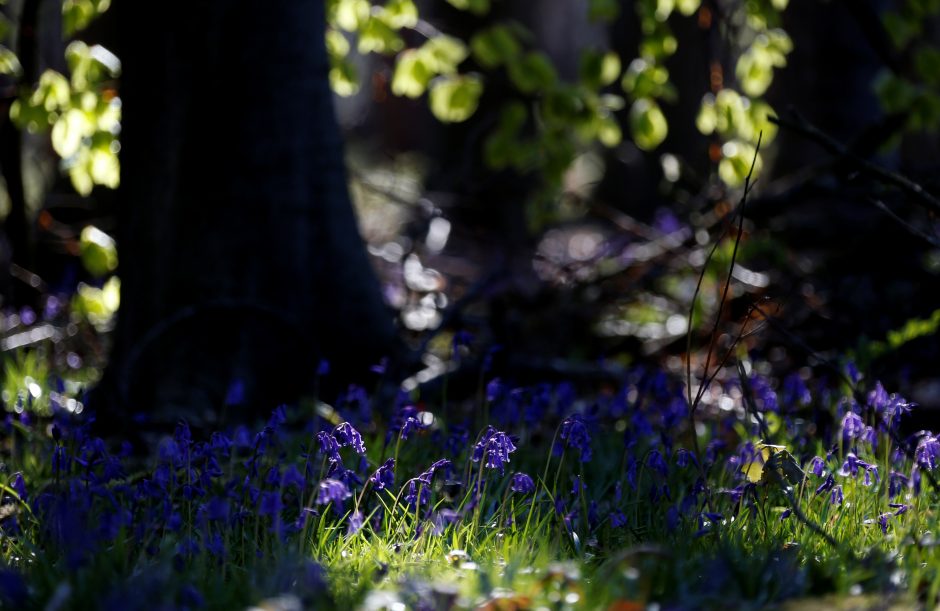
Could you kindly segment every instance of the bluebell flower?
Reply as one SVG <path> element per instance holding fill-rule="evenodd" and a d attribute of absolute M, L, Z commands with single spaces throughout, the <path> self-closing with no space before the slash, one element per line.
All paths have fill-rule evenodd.
<path fill-rule="evenodd" d="M 460 518 L 460 513 L 452 509 L 446 508 L 442 508 L 433 515 L 433 534 L 440 536 L 445 531 L 447 527 L 456 523 Z"/>
<path fill-rule="evenodd" d="M 196 555 L 200 552 L 200 544 L 194 539 L 188 536 L 182 538 L 178 544 L 176 549 L 176 553 L 179 557 L 186 558 L 190 558 Z"/>
<path fill-rule="evenodd" d="M 225 559 L 226 553 L 223 537 L 217 532 L 210 535 L 204 543 L 205 549 L 213 556 L 221 560 Z"/>
<path fill-rule="evenodd" d="M 861 379 L 861 375 L 858 369 L 854 363 L 850 361 L 846 363 L 845 367 L 845 371 L 850 380 L 853 384 L 857 384 Z"/>
<path fill-rule="evenodd" d="M 844 498 L 843 490 L 841 485 L 835 485 L 832 489 L 830 493 L 830 503 L 833 505 L 842 505 Z"/>
<path fill-rule="evenodd" d="M 211 521 L 216 521 L 227 522 L 230 513 L 229 508 L 229 501 L 223 497 L 216 496 L 209 499 L 209 500 L 205 505 L 207 519 Z"/>
<path fill-rule="evenodd" d="M 667 530 L 671 532 L 675 531 L 678 526 L 680 515 L 678 510 L 675 506 L 671 506 L 667 509 L 665 518 Z"/>
<path fill-rule="evenodd" d="M 364 523 L 364 517 L 361 511 L 355 511 L 348 517 L 347 528 L 347 534 L 351 535 L 357 533 L 362 527 Z"/>
<path fill-rule="evenodd" d="M 842 420 L 841 425 L 842 436 L 844 443 L 848 444 L 852 440 L 856 439 L 862 436 L 865 430 L 865 425 L 860 416 L 852 411 L 847 411 Z"/>
<path fill-rule="evenodd" d="M 389 458 L 377 469 L 369 479 L 375 490 L 382 490 L 394 485 L 395 475 L 394 476 L 395 458 Z"/>
<path fill-rule="evenodd" d="M 224 402 L 224 406 L 236 406 L 243 405 L 245 401 L 245 381 L 239 378 L 232 381 L 228 388 Z"/>
<path fill-rule="evenodd" d="M 366 448 L 362 440 L 360 433 L 348 422 L 343 422 L 335 427 L 333 431 L 333 436 L 338 442 L 340 447 L 345 447 L 350 446 L 358 454 L 363 456 L 366 452 Z"/>
<path fill-rule="evenodd" d="M 535 491 L 535 483 L 529 475 L 521 472 L 513 474 L 510 487 L 512 492 L 522 494 L 529 494 Z"/>
<path fill-rule="evenodd" d="M 907 487 L 909 482 L 909 478 L 902 474 L 894 471 L 891 471 L 889 475 L 889 498 L 894 498 L 902 492 L 903 488 Z"/>
<path fill-rule="evenodd" d="M 764 377 L 755 373 L 750 378 L 751 389 L 758 404 L 762 411 L 775 412 L 779 411 L 777 396 L 769 381 Z"/>
<path fill-rule="evenodd" d="M 419 475 L 416 479 L 429 485 L 431 484 L 435 472 L 442 469 L 449 470 L 452 465 L 451 461 L 447 459 L 441 459 L 436 461 L 425 471 Z"/>
<path fill-rule="evenodd" d="M 889 507 L 890 507 L 896 510 L 892 513 L 896 516 L 902 515 L 908 511 L 910 505 L 899 503 L 889 503 Z"/>
<path fill-rule="evenodd" d="M 867 395 L 867 402 L 870 407 L 880 414 L 884 411 L 888 404 L 889 399 L 888 394 L 885 390 L 880 381 L 876 381 L 875 386 Z"/>
<path fill-rule="evenodd" d="M 654 449 L 649 454 L 647 458 L 647 466 L 662 477 L 666 477 L 668 473 L 668 465 L 660 452 Z"/>
<path fill-rule="evenodd" d="M 474 446 L 471 459 L 475 463 L 484 460 L 484 467 L 492 469 L 497 469 L 502 473 L 505 467 L 510 461 L 509 454 L 517 449 L 511 437 L 505 433 L 499 431 L 492 426 L 488 426 L 481 439 Z"/>
<path fill-rule="evenodd" d="M 917 465 L 924 469 L 931 470 L 935 469 L 937 465 L 937 459 L 940 454 L 940 441 L 933 435 L 927 434 L 921 438 L 915 450 L 915 458 Z"/>
<path fill-rule="evenodd" d="M 690 464 L 698 464 L 694 453 L 684 448 L 679 448 L 676 453 L 676 462 L 677 466 L 684 468 Z"/>
<path fill-rule="evenodd" d="M 429 504 L 430 496 L 429 484 L 417 478 L 412 478 L 406 482 L 407 491 L 403 497 L 409 508 L 413 511 L 418 504 L 423 505 Z"/>
<path fill-rule="evenodd" d="M 818 495 L 824 492 L 829 491 L 833 489 L 835 485 L 835 481 L 833 476 L 831 473 L 822 484 L 818 486 L 815 492 L 815 495 Z"/>
<path fill-rule="evenodd" d="M 878 518 L 878 523 L 884 535 L 887 533 L 888 523 L 889 518 L 891 518 L 894 514 L 890 512 L 881 514 Z"/>
<path fill-rule="evenodd" d="M 299 492 L 303 491 L 306 482 L 304 477 L 295 464 L 290 464 L 283 474 L 281 484 L 285 487 L 294 487 Z"/>
<path fill-rule="evenodd" d="M 587 488 L 586 484 L 585 484 L 582 479 L 579 475 L 575 475 L 571 477 L 572 481 L 572 487 L 570 493 L 573 496 L 578 496 L 582 494 Z"/>
<path fill-rule="evenodd" d="M 487 402 L 493 403 L 502 398 L 508 388 L 502 383 L 501 379 L 497 377 L 487 383 L 485 393 Z"/>
<path fill-rule="evenodd" d="M 622 511 L 618 510 L 614 510 L 610 515 L 611 526 L 614 528 L 621 528 L 627 524 L 627 519 L 625 515 Z"/>
<path fill-rule="evenodd" d="M 560 438 L 565 441 L 566 446 L 576 449 L 580 452 L 580 458 L 582 462 L 589 462 L 592 456 L 591 439 L 586 426 L 582 418 L 576 414 L 567 418 L 562 422 L 560 434 Z"/>
<path fill-rule="evenodd" d="M 810 404 L 812 400 L 812 396 L 810 392 L 799 373 L 793 372 L 784 379 L 782 391 L 782 397 L 784 406 L 788 409 L 793 409 L 797 407 L 804 407 Z"/>
<path fill-rule="evenodd" d="M 328 478 L 336 479 L 344 483 L 350 489 L 364 484 L 361 478 L 353 469 L 347 469 L 338 463 L 331 464 L 327 474 Z"/>
<path fill-rule="evenodd" d="M 818 477 L 822 477 L 825 471 L 826 464 L 824 459 L 818 456 L 814 456 L 811 460 L 808 469 L 809 471 Z"/>
<path fill-rule="evenodd" d="M 281 425 L 285 424 L 287 420 L 286 411 L 286 406 L 280 405 L 273 410 L 268 422 L 267 427 L 271 429 L 272 431 L 277 429 Z"/>
<path fill-rule="evenodd" d="M 20 500 L 24 502 L 28 500 L 27 491 L 24 479 L 21 472 L 18 472 L 13 475 L 12 481 L 10 486 L 16 493 Z"/>
<path fill-rule="evenodd" d="M 338 464 L 342 462 L 342 461 L 339 451 L 340 447 L 335 438 L 325 431 L 320 431 L 317 435 L 320 450 L 330 463 Z"/>
<path fill-rule="evenodd" d="M 909 486 L 915 496 L 919 495 L 921 491 L 921 477 L 920 469 L 916 461 L 912 467 L 911 474 L 909 482 Z"/>
<path fill-rule="evenodd" d="M 339 506 L 348 498 L 352 495 L 346 484 L 341 481 L 335 479 L 327 478 L 319 483 L 316 503 L 321 504 L 334 503 L 334 505 Z"/>
<path fill-rule="evenodd" d="M 883 418 L 887 426 L 893 429 L 897 429 L 900 425 L 902 418 L 909 413 L 916 404 L 908 402 L 902 397 L 893 393 L 889 398 L 883 414 Z"/>

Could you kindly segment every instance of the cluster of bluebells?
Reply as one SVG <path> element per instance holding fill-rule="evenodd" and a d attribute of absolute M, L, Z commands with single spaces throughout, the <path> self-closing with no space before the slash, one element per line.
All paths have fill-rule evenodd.
<path fill-rule="evenodd" d="M 384 435 L 368 449 L 360 431 L 374 423 L 368 396 L 354 386 L 343 395 L 340 412 L 351 419 L 337 424 L 314 423 L 309 446 L 292 455 L 285 408 L 277 408 L 261 432 L 253 433 L 244 427 L 199 441 L 183 422 L 157 449 L 152 468 L 131 477 L 126 466 L 132 449 L 126 446 L 115 452 L 89 433 L 89 423 L 60 422 L 51 427 L 52 443 L 48 450 L 53 485 L 41 489 L 16 473 L 5 483 L 35 516 L 41 545 L 60 554 L 70 569 L 80 569 L 100 550 L 109 549 L 122 537 L 153 562 L 168 555 L 181 575 L 195 562 L 221 563 L 246 555 L 246 549 L 230 549 L 234 541 L 253 540 L 259 529 L 273 541 L 290 542 L 322 523 L 342 524 L 341 536 L 382 535 L 388 512 L 401 511 L 415 537 L 428 530 L 437 536 L 461 521 L 485 511 L 511 525 L 527 512 L 548 510 L 569 533 L 612 529 L 626 537 L 639 505 L 645 507 L 651 520 L 659 520 L 672 532 L 684 525 L 702 537 L 739 511 L 756 511 L 762 472 L 771 453 L 755 441 L 729 442 L 738 422 L 733 411 L 708 421 L 711 440 L 699 454 L 680 444 L 687 439 L 689 406 L 681 385 L 660 372 L 638 368 L 629 372 L 621 389 L 581 402 L 570 384 L 513 388 L 496 379 L 487 384 L 485 397 L 497 426 L 487 425 L 472 444 L 469 423 L 438 427 L 404 396 L 398 398 Z M 885 532 L 909 510 L 907 495 L 920 493 L 924 474 L 935 470 L 940 462 L 940 439 L 926 432 L 897 444 L 900 424 L 913 405 L 876 384 L 861 406 L 850 398 L 840 403 L 836 426 L 820 432 L 831 451 L 822 456 L 798 457 L 817 497 L 839 507 L 849 494 L 886 485 L 890 503 L 882 513 L 868 518 Z M 778 393 L 770 382 L 754 374 L 747 381 L 760 411 L 777 413 L 789 428 L 797 411 L 813 404 L 814 397 L 800 376 L 786 377 Z M 544 477 L 536 483 L 517 451 L 530 438 L 554 439 Z M 22 537 L 24 512 L 13 512 L 0 522 L 3 536 Z M 875 464 L 874 451 L 887 439 L 895 449 L 892 466 L 883 474 Z M 613 481 L 600 481 L 598 461 L 610 472 L 610 447 L 615 448 L 616 471 Z M 434 460 L 414 449 L 423 444 L 442 457 Z M 501 510 L 500 499 L 510 499 L 515 515 Z M 266 547 L 258 542 L 247 554 L 264 555 Z M 704 480 L 707 475 L 723 478 L 717 487 Z"/>

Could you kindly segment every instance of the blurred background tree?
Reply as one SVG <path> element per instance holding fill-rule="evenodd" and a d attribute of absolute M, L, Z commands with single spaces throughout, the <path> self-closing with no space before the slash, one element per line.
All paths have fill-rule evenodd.
<path fill-rule="evenodd" d="M 95 379 L 108 343 L 114 343 L 106 387 L 114 405 L 171 404 L 214 414 L 224 402 L 269 403 L 312 389 L 320 356 L 334 360 L 334 391 L 403 339 L 419 370 L 405 382 L 410 388 L 451 377 L 451 387 L 475 387 L 484 367 L 494 376 L 617 377 L 623 365 L 649 360 L 680 370 L 698 270 L 717 241 L 692 318 L 696 348 L 707 344 L 710 317 L 722 316 L 718 341 L 727 348 L 745 324 L 763 324 L 763 333 L 747 336 L 741 346 L 779 371 L 822 358 L 854 361 L 923 403 L 939 405 L 938 382 L 927 366 L 936 356 L 933 285 L 940 267 L 932 183 L 940 103 L 934 73 L 938 3 L 931 0 L 828 2 L 812 0 L 592 0 L 588 2 L 337 0 L 252 12 L 249 6 L 200 2 L 153 34 L 128 2 L 73 0 L 8 3 L 7 50 L 0 54 L 13 121 L 5 121 L 0 159 L 9 195 L 4 225 L 11 272 L 4 285 L 5 349 L 34 346 L 61 360 L 84 354 L 76 388 Z M 729 308 L 717 309 L 736 233 L 728 224 L 754 156 L 759 179 L 751 198 Z M 349 214 L 338 134 L 334 130 L 326 83 L 340 96 L 336 107 L 347 145 L 348 182 L 385 302 L 395 313 L 400 333 L 393 333 Z M 99 332 L 98 351 L 79 347 L 68 325 Z M 119 328 L 109 339 L 118 290 L 114 272 L 122 277 Z M 468 347 L 450 339 L 464 329 L 476 336 Z"/>

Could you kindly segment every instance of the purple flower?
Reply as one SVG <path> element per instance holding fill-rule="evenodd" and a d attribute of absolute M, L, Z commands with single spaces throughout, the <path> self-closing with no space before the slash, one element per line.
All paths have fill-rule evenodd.
<path fill-rule="evenodd" d="M 902 492 L 903 488 L 907 486 L 909 482 L 909 478 L 900 473 L 892 471 L 889 475 L 889 498 L 894 498 Z"/>
<path fill-rule="evenodd" d="M 668 466 L 661 453 L 657 450 L 652 450 L 647 457 L 647 466 L 664 478 L 668 475 Z"/>
<path fill-rule="evenodd" d="M 446 508 L 443 508 L 433 515 L 433 534 L 437 535 L 441 535 L 447 527 L 456 523 L 460 519 L 460 514 L 454 510 Z"/>
<path fill-rule="evenodd" d="M 423 483 L 430 485 L 432 482 L 433 477 L 436 471 L 440 469 L 449 469 L 452 465 L 451 461 L 447 459 L 441 459 L 436 461 L 425 471 L 416 478 Z"/>
<path fill-rule="evenodd" d="M 481 439 L 474 446 L 471 458 L 474 463 L 484 460 L 484 467 L 492 469 L 498 469 L 502 474 L 506 464 L 510 462 L 509 454 L 515 451 L 516 447 L 508 434 L 499 431 L 492 426 L 488 426 Z"/>
<path fill-rule="evenodd" d="M 339 451 L 339 445 L 333 436 L 323 431 L 317 433 L 317 437 L 321 451 L 331 463 L 342 463 Z"/>
<path fill-rule="evenodd" d="M 501 398 L 506 393 L 506 387 L 499 378 L 495 378 L 486 384 L 486 401 L 491 403 Z"/>
<path fill-rule="evenodd" d="M 14 474 L 11 484 L 11 488 L 14 490 L 21 501 L 27 501 L 27 491 L 24 479 L 22 473 L 18 472 Z"/>
<path fill-rule="evenodd" d="M 908 511 L 909 505 L 897 503 L 889 503 L 889 507 L 895 509 L 894 514 L 896 516 L 902 515 Z"/>
<path fill-rule="evenodd" d="M 776 394 L 770 383 L 765 377 L 755 374 L 750 379 L 750 384 L 755 398 L 761 407 L 763 411 L 772 412 L 778 412 L 779 408 Z"/>
<path fill-rule="evenodd" d="M 937 459 L 940 454 L 940 442 L 935 436 L 928 434 L 921 438 L 915 450 L 915 458 L 917 465 L 924 469 L 932 470 L 936 468 L 937 464 Z"/>
<path fill-rule="evenodd" d="M 822 484 L 815 490 L 815 495 L 818 495 L 824 492 L 832 490 L 835 486 L 835 482 L 834 478 L 831 473 Z"/>
<path fill-rule="evenodd" d="M 219 533 L 213 533 L 204 544 L 206 550 L 213 556 L 220 559 L 224 559 L 225 555 L 225 547 L 223 539 Z"/>
<path fill-rule="evenodd" d="M 847 375 L 852 383 L 853 384 L 857 384 L 860 380 L 862 376 L 856 366 L 853 362 L 848 362 L 845 366 L 845 370 Z"/>
<path fill-rule="evenodd" d="M 878 523 L 884 535 L 887 533 L 888 523 L 889 518 L 893 516 L 894 514 L 890 512 L 881 514 L 878 518 Z"/>
<path fill-rule="evenodd" d="M 814 456 L 810 462 L 809 469 L 812 473 L 818 477 L 822 477 L 825 471 L 825 460 L 818 456 Z"/>
<path fill-rule="evenodd" d="M 225 498 L 219 497 L 213 497 L 205 504 L 206 516 L 210 521 L 226 521 L 229 516 L 229 503 Z"/>
<path fill-rule="evenodd" d="M 356 533 L 362 528 L 364 521 L 364 517 L 361 511 L 354 511 L 349 517 L 347 527 L 347 533 L 351 535 Z"/>
<path fill-rule="evenodd" d="M 830 495 L 830 503 L 833 505 L 840 505 L 844 502 L 844 497 L 843 490 L 841 485 L 837 485 L 832 488 Z"/>
<path fill-rule="evenodd" d="M 799 406 L 805 406 L 810 404 L 812 400 L 811 394 L 800 375 L 794 372 L 785 378 L 782 390 L 783 402 L 786 407 L 790 409 Z"/>
<path fill-rule="evenodd" d="M 360 433 L 348 422 L 343 422 L 335 427 L 333 434 L 334 438 L 338 441 L 340 447 L 344 447 L 351 446 L 357 454 L 362 455 L 366 454 L 366 448 L 362 440 Z"/>
<path fill-rule="evenodd" d="M 238 406 L 244 404 L 245 400 L 245 384 L 243 379 L 236 379 L 229 385 L 224 402 L 224 406 Z"/>
<path fill-rule="evenodd" d="M 894 429 L 898 428 L 901 420 L 905 415 L 909 413 L 916 404 L 908 402 L 902 397 L 892 393 L 889 398 L 883 416 L 885 423 L 890 427 Z"/>
<path fill-rule="evenodd" d="M 567 418 L 562 422 L 560 436 L 565 443 L 566 447 L 577 449 L 580 453 L 580 458 L 582 462 L 589 462 L 592 456 L 591 441 L 585 422 L 582 417 L 578 415 L 574 415 Z"/>
<path fill-rule="evenodd" d="M 275 516 L 283 509 L 283 505 L 280 491 L 275 491 L 273 492 L 266 492 L 262 494 L 258 513 L 261 515 Z"/>
<path fill-rule="evenodd" d="M 291 463 L 282 475 L 281 484 L 285 487 L 294 487 L 298 492 L 303 491 L 305 484 L 305 478 L 296 465 L 292 464 Z"/>
<path fill-rule="evenodd" d="M 395 458 L 389 458 L 377 469 L 369 479 L 375 490 L 381 490 L 394 485 L 395 476 L 394 472 L 395 462 Z"/>
<path fill-rule="evenodd" d="M 676 462 L 677 466 L 684 468 L 690 464 L 698 464 L 694 453 L 684 448 L 679 448 L 676 453 Z"/>
<path fill-rule="evenodd" d="M 614 528 L 620 528 L 626 525 L 627 519 L 624 513 L 619 510 L 614 510 L 610 515 L 611 526 Z"/>
<path fill-rule="evenodd" d="M 867 394 L 867 401 L 869 406 L 876 410 L 877 413 L 881 414 L 887 406 L 889 398 L 887 393 L 882 385 L 880 381 L 876 381 L 874 389 Z"/>
<path fill-rule="evenodd" d="M 512 478 L 510 487 L 513 493 L 529 494 L 535 491 L 535 483 L 529 475 L 521 472 L 516 472 Z"/>
<path fill-rule="evenodd" d="M 338 507 L 348 498 L 352 495 L 345 483 L 336 479 L 328 478 L 321 481 L 318 486 L 318 491 L 316 504 L 324 504 L 333 503 Z"/>
<path fill-rule="evenodd" d="M 415 509 L 418 504 L 424 505 L 428 503 L 430 499 L 430 492 L 428 484 L 418 478 L 413 478 L 406 482 L 407 490 L 404 499 L 411 510 Z"/>
<path fill-rule="evenodd" d="M 850 440 L 856 439 L 862 436 L 865 430 L 865 425 L 859 415 L 849 410 L 844 416 L 841 423 L 842 437 L 845 443 L 848 444 Z"/>

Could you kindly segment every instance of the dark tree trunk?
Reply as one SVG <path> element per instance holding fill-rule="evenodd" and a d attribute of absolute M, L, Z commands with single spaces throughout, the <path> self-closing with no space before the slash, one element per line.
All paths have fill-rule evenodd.
<path fill-rule="evenodd" d="M 101 392 L 103 405 L 147 413 L 162 423 L 183 417 L 195 423 L 216 424 L 229 385 L 236 379 L 244 382 L 245 410 L 267 410 L 276 402 L 294 399 L 312 383 L 319 358 L 331 360 L 334 379 L 366 372 L 370 363 L 398 349 L 395 332 L 363 248 L 348 197 L 340 138 L 334 117 L 323 38 L 324 8 L 322 0 L 255 2 L 223 0 L 200 0 L 154 27 L 160 13 L 143 11 L 129 0 L 115 3 L 121 37 L 123 122 L 121 206 L 118 229 L 122 301 L 112 358 Z"/>

